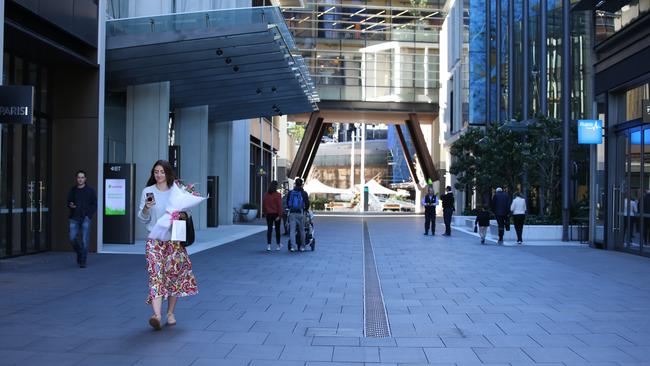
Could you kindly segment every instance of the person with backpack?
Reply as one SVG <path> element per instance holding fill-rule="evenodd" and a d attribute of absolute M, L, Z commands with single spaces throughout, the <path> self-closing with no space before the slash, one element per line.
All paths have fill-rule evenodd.
<path fill-rule="evenodd" d="M 289 237 L 290 249 L 292 252 L 297 250 L 304 251 L 305 249 L 305 219 L 304 217 L 305 211 L 309 209 L 309 198 L 307 192 L 304 191 L 303 186 L 303 181 L 301 178 L 297 178 L 294 182 L 294 189 L 289 192 L 287 199 L 287 205 L 289 212 Z M 298 228 L 298 234 L 300 237 L 300 247 L 298 248 L 296 241 L 296 225 Z"/>
<path fill-rule="evenodd" d="M 428 235 L 429 227 L 431 230 L 431 235 L 435 235 L 435 225 L 436 207 L 439 203 L 437 195 L 434 192 L 433 188 L 430 184 L 427 189 L 427 195 L 423 198 L 421 202 L 425 209 L 425 230 L 424 235 Z"/>

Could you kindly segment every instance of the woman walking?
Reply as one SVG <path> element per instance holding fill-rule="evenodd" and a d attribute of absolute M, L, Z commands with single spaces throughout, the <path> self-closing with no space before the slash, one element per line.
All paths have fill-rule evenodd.
<path fill-rule="evenodd" d="M 275 225 L 276 246 L 276 250 L 281 250 L 281 243 L 280 239 L 281 235 L 280 227 L 281 219 L 283 215 L 282 202 L 282 195 L 277 191 L 278 187 L 278 181 L 272 181 L 269 186 L 268 190 L 263 197 L 263 213 L 266 217 L 267 225 L 267 251 L 271 251 L 271 243 L 273 226 Z"/>
<path fill-rule="evenodd" d="M 164 299 L 168 299 L 167 318 L 167 325 L 172 326 L 176 324 L 174 312 L 178 298 L 198 294 L 198 289 L 196 280 L 192 272 L 192 265 L 186 250 L 180 243 L 171 241 L 171 232 L 166 240 L 148 239 L 146 243 L 146 255 L 148 275 L 149 292 L 146 303 L 151 304 L 154 313 L 149 320 L 149 324 L 156 330 L 160 330 L 162 322 L 162 304 Z M 146 226 L 150 233 L 160 217 L 165 215 L 165 211 L 170 195 L 170 189 L 174 183 L 175 179 L 170 163 L 160 159 L 154 164 L 146 187 L 142 192 L 138 213 L 138 217 Z"/>
<path fill-rule="evenodd" d="M 515 192 L 513 201 L 512 201 L 510 209 L 513 215 L 514 224 L 517 237 L 517 244 L 521 245 L 523 241 L 522 236 L 525 219 L 526 209 L 526 201 L 522 198 L 520 192 Z"/>

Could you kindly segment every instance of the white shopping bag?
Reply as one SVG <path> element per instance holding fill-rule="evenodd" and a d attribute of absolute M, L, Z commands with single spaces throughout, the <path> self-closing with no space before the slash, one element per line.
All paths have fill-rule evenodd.
<path fill-rule="evenodd" d="M 185 220 L 173 220 L 171 236 L 171 241 L 178 241 L 185 242 L 186 240 L 186 232 L 187 224 Z"/>

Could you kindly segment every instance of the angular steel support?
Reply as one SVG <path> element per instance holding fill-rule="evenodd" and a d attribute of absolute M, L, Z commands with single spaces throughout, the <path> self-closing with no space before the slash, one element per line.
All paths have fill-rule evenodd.
<path fill-rule="evenodd" d="M 429 179 L 433 182 L 439 180 L 439 174 L 428 151 L 427 145 L 421 130 L 420 124 L 416 113 L 409 113 L 409 119 L 405 121 L 407 127 L 416 151 L 418 158 L 418 160 L 424 174 L 426 180 L 428 181 Z"/>
<path fill-rule="evenodd" d="M 313 112 L 310 116 L 304 135 L 288 174 L 289 179 L 293 179 L 297 176 L 301 176 L 308 162 L 309 156 L 315 144 L 320 143 L 317 139 L 320 127 L 322 123 L 323 119 L 319 117 L 319 112 Z"/>
<path fill-rule="evenodd" d="M 416 185 L 419 185 L 419 180 L 416 173 L 414 163 L 406 142 L 403 132 L 400 125 L 395 125 L 395 126 L 405 158 L 406 159 L 408 168 L 412 178 Z"/>
<path fill-rule="evenodd" d="M 320 126 L 317 135 L 317 139 L 315 144 L 314 144 L 308 157 L 307 163 L 302 173 L 298 175 L 305 180 L 307 179 L 316 155 L 318 149 L 326 128 L 326 124 L 323 123 L 323 118 L 318 118 L 317 121 Z"/>

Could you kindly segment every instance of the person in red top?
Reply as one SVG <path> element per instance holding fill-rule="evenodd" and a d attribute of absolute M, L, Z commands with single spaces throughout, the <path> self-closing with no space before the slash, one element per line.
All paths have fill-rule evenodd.
<path fill-rule="evenodd" d="M 276 241 L 276 250 L 279 251 L 282 245 L 280 239 L 281 235 L 280 228 L 281 219 L 283 214 L 282 205 L 282 199 L 281 194 L 277 192 L 278 186 L 278 181 L 272 181 L 269 186 L 268 190 L 263 197 L 263 213 L 266 217 L 267 225 L 267 251 L 271 251 L 271 242 L 273 225 L 275 225 Z"/>

